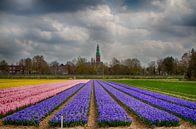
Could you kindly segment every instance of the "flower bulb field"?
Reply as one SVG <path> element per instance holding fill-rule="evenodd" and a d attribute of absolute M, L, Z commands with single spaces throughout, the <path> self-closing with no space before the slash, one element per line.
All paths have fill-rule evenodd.
<path fill-rule="evenodd" d="M 64 127 L 62 128 L 76 129 L 104 129 L 108 128 L 115 129 L 148 129 L 152 128 L 159 129 L 196 129 L 196 103 L 195 98 L 196 94 L 195 87 L 196 82 L 190 82 L 187 91 L 181 92 L 186 89 L 183 83 L 172 81 L 172 82 L 160 80 L 156 80 L 157 83 L 147 82 L 145 87 L 144 80 L 75 80 L 62 80 L 44 81 L 34 80 L 33 83 L 27 82 L 20 80 L 15 80 L 16 85 L 10 79 L 10 85 L 5 86 L 6 80 L 0 80 L 0 84 L 3 83 L 3 87 L 0 86 L 0 129 L 12 129 L 16 128 L 20 129 L 54 129 Z M 166 86 L 164 87 L 167 83 L 171 84 L 168 93 Z M 178 84 L 179 91 L 175 90 Z M 189 89 L 192 85 L 192 91 Z M 6 82 L 9 83 L 9 78 Z M 172 83 L 174 87 L 172 90 Z"/>

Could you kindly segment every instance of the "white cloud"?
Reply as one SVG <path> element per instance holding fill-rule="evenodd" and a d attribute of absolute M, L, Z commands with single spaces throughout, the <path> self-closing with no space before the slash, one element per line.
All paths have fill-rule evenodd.
<path fill-rule="evenodd" d="M 49 32 L 43 31 L 40 32 L 42 37 L 45 38 L 47 38 L 49 40 L 53 38 L 54 37 L 62 39 L 65 41 L 73 41 L 84 42 L 88 40 L 89 38 L 88 30 L 87 29 L 80 26 L 68 25 L 65 24 L 67 23 L 63 23 L 57 20 L 53 20 L 53 18 L 45 17 L 44 16 L 43 20 L 49 22 L 49 23 L 52 27 L 56 29 L 56 31 Z"/>
<path fill-rule="evenodd" d="M 74 27 L 76 26 L 71 27 L 67 26 L 69 27 L 62 27 L 64 28 L 60 31 L 56 32 L 57 35 L 66 41 L 66 40 L 70 41 L 68 40 L 73 41 L 77 41 L 82 43 L 88 40 L 89 38 L 88 32 L 85 28 L 79 27 Z"/>
<path fill-rule="evenodd" d="M 39 31 L 40 36 L 48 40 L 51 40 L 52 38 L 52 32 L 46 31 Z"/>
<path fill-rule="evenodd" d="M 2 34 L 11 35 L 15 35 L 19 36 L 24 34 L 24 30 L 21 28 L 17 26 L 0 26 L 0 33 Z"/>

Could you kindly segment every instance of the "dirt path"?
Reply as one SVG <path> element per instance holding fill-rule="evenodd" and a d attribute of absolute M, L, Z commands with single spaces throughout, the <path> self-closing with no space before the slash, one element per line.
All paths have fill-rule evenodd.
<path fill-rule="evenodd" d="M 89 116 L 87 126 L 84 128 L 89 129 L 95 129 L 97 127 L 96 122 L 96 116 L 95 101 L 94 86 L 93 84 L 91 96 L 90 107 Z"/>

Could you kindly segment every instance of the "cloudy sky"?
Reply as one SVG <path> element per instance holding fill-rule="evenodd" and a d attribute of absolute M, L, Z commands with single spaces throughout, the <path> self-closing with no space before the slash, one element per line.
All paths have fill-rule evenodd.
<path fill-rule="evenodd" d="M 56 60 L 63 63 L 79 56 L 85 57 L 89 59 L 95 56 L 96 44 L 100 45 L 102 60 L 109 63 L 112 57 L 116 57 L 120 59 L 131 58 L 139 58 L 143 65 L 147 64 L 152 60 L 156 60 L 163 57 L 172 56 L 179 58 L 183 53 L 188 51 L 192 48 L 196 48 L 196 0 L 1 0 L 0 5 L 0 60 L 4 59 L 13 64 L 21 58 L 32 57 L 35 55 L 43 55 L 49 63 L 50 62 Z"/>

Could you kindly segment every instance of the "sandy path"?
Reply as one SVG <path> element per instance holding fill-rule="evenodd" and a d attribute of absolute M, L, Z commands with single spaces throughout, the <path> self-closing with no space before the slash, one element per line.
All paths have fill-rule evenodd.
<path fill-rule="evenodd" d="M 96 114 L 95 103 L 95 99 L 94 95 L 95 97 L 94 90 L 94 86 L 93 84 L 91 97 L 90 106 L 89 116 L 88 120 L 87 127 L 84 128 L 89 129 L 95 129 L 97 127 L 96 120 Z"/>

